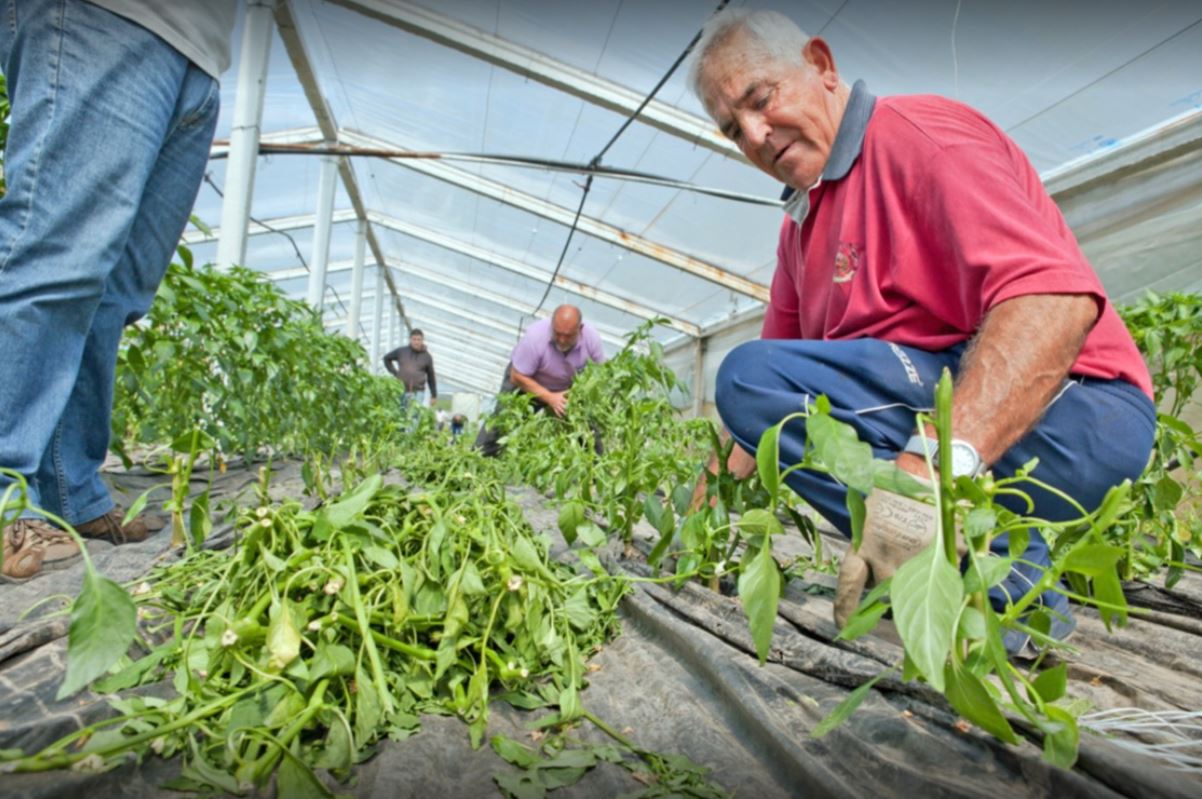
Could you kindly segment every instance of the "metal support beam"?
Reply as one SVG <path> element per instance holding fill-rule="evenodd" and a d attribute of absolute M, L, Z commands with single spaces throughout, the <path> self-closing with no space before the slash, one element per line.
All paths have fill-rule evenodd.
<path fill-rule="evenodd" d="M 550 57 L 404 0 L 332 0 L 337 4 L 385 22 L 408 32 L 457 50 L 625 116 L 632 114 L 644 100 L 644 93 L 632 90 Z M 733 159 L 744 160 L 736 146 L 720 134 L 711 121 L 680 110 L 667 103 L 653 99 L 641 112 L 638 120 L 660 130 Z"/>
<path fill-rule="evenodd" d="M 290 0 L 280 0 L 275 10 L 276 23 L 286 50 L 325 141 L 337 141 L 337 127 L 330 109 L 321 91 L 296 23 Z M 344 188 L 358 219 L 367 221 L 368 213 L 349 159 L 339 158 L 338 168 Z M 391 294 L 397 311 L 407 330 L 409 325 L 400 296 L 393 284 L 391 274 L 384 270 L 383 278 Z M 367 243 L 377 264 L 384 264 L 385 255 L 369 224 L 367 232 Z"/>
<path fill-rule="evenodd" d="M 400 278 L 411 277 L 473 296 L 474 301 L 496 305 L 535 318 L 545 318 L 551 314 L 551 309 L 543 309 L 534 315 L 534 305 L 490 292 L 482 293 L 478 284 L 474 284 L 442 274 L 435 269 L 420 266 L 408 261 L 397 259 L 388 259 L 387 266 L 398 273 Z M 626 344 L 625 331 L 588 319 L 589 324 L 597 329 L 604 342 L 620 349 Z M 263 272 L 271 281 L 280 282 L 305 277 L 309 273 L 300 267 Z M 353 261 L 340 260 L 331 262 L 327 269 L 327 276 L 353 270 Z M 417 302 L 432 295 L 422 292 L 415 292 L 411 286 L 404 290 L 405 297 Z M 363 297 L 365 301 L 375 294 Z"/>
<path fill-rule="evenodd" d="M 586 215 L 580 215 L 576 228 L 581 232 L 691 275 L 721 287 L 766 303 L 769 298 L 769 287 L 752 281 L 711 264 Z M 432 177 L 568 227 L 576 217 L 576 211 L 516 190 L 509 186 L 436 160 L 423 160 L 392 158 L 389 162 Z M 396 150 L 407 149 L 390 142 L 343 129 L 339 134 L 341 142 L 357 146 Z"/>
<path fill-rule="evenodd" d="M 320 312 L 322 307 L 330 245 L 336 183 L 337 158 L 323 155 L 319 182 L 316 215 L 316 224 L 314 233 L 308 291 L 308 303 Z"/>
<path fill-rule="evenodd" d="M 551 276 L 551 272 L 462 241 L 453 236 L 432 231 L 374 211 L 367 214 L 370 222 L 449 250 L 537 281 L 546 282 Z M 673 328 L 689 336 L 698 336 L 700 329 L 697 325 L 668 315 L 644 305 L 559 275 L 555 279 L 555 287 L 643 319 L 664 317 Z M 299 216 L 266 221 L 270 228 L 281 230 L 310 226 L 315 221 L 313 216 Z M 211 240 L 221 232 L 215 229 L 212 235 L 195 230 L 187 232 L 183 238 L 184 243 L 191 245 Z M 333 213 L 333 220 L 336 224 L 356 217 L 353 211 L 340 210 Z M 250 229 L 251 235 L 272 232 L 268 227 L 253 225 Z M 392 292 L 396 291 L 392 278 L 386 272 L 386 279 Z M 387 258 L 382 258 L 377 263 L 387 263 Z M 369 246 L 372 239 L 369 227 Z"/>
<path fill-rule="evenodd" d="M 429 230 L 377 212 L 370 212 L 369 217 L 373 223 L 386 227 L 406 235 L 476 259 L 535 280 L 544 282 L 551 278 L 551 271 L 538 268 L 508 257 L 462 241 L 455 237 Z M 643 319 L 649 319 L 662 316 L 668 319 L 671 326 L 689 335 L 696 336 L 700 329 L 696 325 L 661 313 L 649 307 L 559 275 L 554 278 L 554 285 L 564 290 L 609 306 Z"/>
<path fill-rule="evenodd" d="M 259 144 L 285 145 L 318 144 L 326 142 L 318 127 L 304 127 L 283 130 L 267 133 L 260 131 Z M 211 144 L 209 159 L 224 159 L 230 155 L 230 140 L 216 140 Z"/>
<path fill-rule="evenodd" d="M 263 224 L 252 222 L 247 226 L 247 236 L 253 236 L 314 227 L 317 218 L 312 213 L 292 216 L 274 218 Z M 189 246 L 219 240 L 223 237 L 223 228 L 213 228 L 209 234 L 196 229 L 186 231 L 181 238 L 181 242 Z M 333 212 L 331 219 L 332 224 L 339 224 L 358 219 L 354 209 L 341 209 Z"/>
<path fill-rule="evenodd" d="M 229 161 L 226 171 L 221 217 L 222 236 L 218 244 L 216 263 L 220 269 L 244 263 L 255 170 L 257 160 L 267 69 L 271 45 L 273 0 L 247 0 L 240 56 L 240 64 L 230 136 Z"/>
<path fill-rule="evenodd" d="M 355 338 L 358 334 L 363 298 L 363 283 L 366 237 L 366 223 L 363 219 L 357 224 L 356 241 L 352 271 L 351 302 L 347 322 L 346 335 L 351 338 Z"/>
<path fill-rule="evenodd" d="M 398 320 L 399 315 L 391 306 L 387 311 L 389 319 L 389 341 L 388 348 L 390 351 L 399 346 L 398 333 Z"/>
<path fill-rule="evenodd" d="M 375 291 L 375 304 L 373 317 L 372 334 L 371 363 L 373 373 L 379 373 L 382 369 L 381 359 L 384 353 L 381 352 L 381 334 L 383 311 L 384 287 L 384 267 L 378 266 L 376 270 Z"/>
<path fill-rule="evenodd" d="M 704 368 L 705 338 L 698 337 L 694 342 L 692 391 L 693 395 L 693 417 L 702 417 L 704 410 L 705 391 Z"/>

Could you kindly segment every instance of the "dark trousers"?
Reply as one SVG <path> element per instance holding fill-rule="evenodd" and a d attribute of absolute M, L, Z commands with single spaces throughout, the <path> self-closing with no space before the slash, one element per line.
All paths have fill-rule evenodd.
<path fill-rule="evenodd" d="M 823 393 L 831 400 L 832 416 L 853 426 L 861 440 L 871 445 L 877 458 L 895 460 L 915 428 L 915 412 L 933 410 L 935 386 L 945 365 L 956 374 L 965 348 L 963 344 L 941 352 L 931 352 L 872 339 L 842 341 L 758 340 L 739 345 L 721 364 L 716 385 L 716 404 L 724 423 L 741 446 L 753 454 L 763 431 Z M 1110 487 L 1141 475 L 1151 451 L 1155 430 L 1155 407 L 1146 394 L 1125 381 L 1072 377 L 1049 406 L 1036 426 L 991 467 L 996 477 L 1009 476 L 1034 457 L 1040 460 L 1032 475 L 1071 496 L 1089 511 L 1097 507 Z M 799 469 L 788 476 L 787 483 L 845 535 L 850 537 L 850 521 L 846 503 L 846 487 L 824 474 Z M 1033 529 L 1023 559 L 1033 565 L 1017 563 L 1008 578 L 990 592 L 995 604 L 1004 604 L 1006 594 L 1017 598 L 1026 592 L 1050 561 L 1046 541 Z M 1032 516 L 1054 521 L 1067 520 L 1079 515 L 1069 504 L 1045 490 L 1024 485 L 1035 504 Z M 805 442 L 805 421 L 796 419 L 785 427 L 779 440 L 782 467 L 801 461 Z M 1004 535 L 993 542 L 994 552 L 1008 556 L 1008 543 Z M 1026 512 L 1012 496 L 998 501 L 1017 512 Z M 1046 594 L 1044 600 L 1055 608 L 1064 603 L 1063 596 Z"/>

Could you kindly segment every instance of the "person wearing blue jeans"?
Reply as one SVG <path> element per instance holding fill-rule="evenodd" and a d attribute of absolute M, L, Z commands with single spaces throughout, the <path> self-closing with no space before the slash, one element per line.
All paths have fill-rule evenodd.
<path fill-rule="evenodd" d="M 875 98 L 861 80 L 850 86 L 839 75 L 830 46 L 819 37 L 808 37 L 783 14 L 729 8 L 710 18 L 695 48 L 690 82 L 712 118 L 752 164 L 786 185 L 777 259 L 760 339 L 732 350 L 720 367 L 715 395 L 719 413 L 736 444 L 729 465 L 736 474 L 750 473 L 761 433 L 823 394 L 829 398 L 835 417 L 851 424 L 880 458 L 895 460 L 897 468 L 923 478 L 931 429 L 918 430 L 916 413 L 932 407 L 935 387 L 944 367 L 956 374 L 951 430 L 954 476 L 1009 475 L 1033 457 L 1040 458 L 1033 475 L 1092 510 L 1112 486 L 1142 473 L 1156 430 L 1151 380 L 1143 359 L 1028 158 L 1002 130 L 969 106 L 931 94 Z M 937 519 L 932 505 L 878 488 L 868 496 L 860 544 L 842 563 L 833 608 L 842 627 L 870 580 L 882 581 L 934 540 Z M 790 485 L 845 535 L 851 535 L 845 488 L 826 476 L 798 471 L 788 477 Z M 1023 554 L 990 596 L 997 607 L 1028 593 L 1050 561 L 1046 542 L 1034 531 Z M 805 447 L 805 423 L 797 420 L 781 431 L 781 466 L 799 463 Z M 1080 515 L 1051 492 L 1033 489 L 1034 515 L 1057 521 Z M 1054 616 L 1053 637 L 1063 637 L 1073 626 L 1065 596 L 1050 590 L 1041 599 Z M 1026 648 L 1020 632 L 1005 642 L 1012 652 Z M 993 545 L 1008 555 L 1008 542 L 1000 536 Z"/>
<path fill-rule="evenodd" d="M 7 193 L 0 201 L 0 466 L 24 477 L 33 503 L 73 524 L 82 534 L 122 541 L 146 537 L 146 524 L 120 525 L 121 517 L 98 473 L 108 448 L 116 356 L 123 328 L 146 314 L 188 219 L 208 158 L 219 109 L 218 75 L 229 65 L 229 42 L 236 2 L 163 4 L 144 0 L 7 0 L 0 15 L 0 59 L 11 102 L 11 122 L 4 162 Z M 16 519 L 4 527 L 3 576 L 21 580 L 72 561 L 80 554 L 72 539 L 40 518 Z M 14 482 L 12 475 L 0 474 L 0 493 Z"/>

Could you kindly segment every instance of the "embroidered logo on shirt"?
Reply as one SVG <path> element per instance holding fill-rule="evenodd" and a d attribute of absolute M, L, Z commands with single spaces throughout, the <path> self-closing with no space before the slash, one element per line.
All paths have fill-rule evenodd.
<path fill-rule="evenodd" d="M 861 253 L 855 244 L 848 242 L 840 242 L 834 265 L 834 271 L 833 282 L 838 283 L 849 282 L 858 270 L 860 265 Z"/>

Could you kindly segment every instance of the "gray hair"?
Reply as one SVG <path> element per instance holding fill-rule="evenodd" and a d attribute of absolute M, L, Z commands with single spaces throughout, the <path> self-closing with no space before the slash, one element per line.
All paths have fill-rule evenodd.
<path fill-rule="evenodd" d="M 776 11 L 728 7 L 710 18 L 703 27 L 702 34 L 695 48 L 687 82 L 695 95 L 709 108 L 702 86 L 704 72 L 710 61 L 732 44 L 738 36 L 743 46 L 739 53 L 741 64 L 760 66 L 773 63 L 800 66 L 805 63 L 802 51 L 809 38 L 790 18 Z"/>

